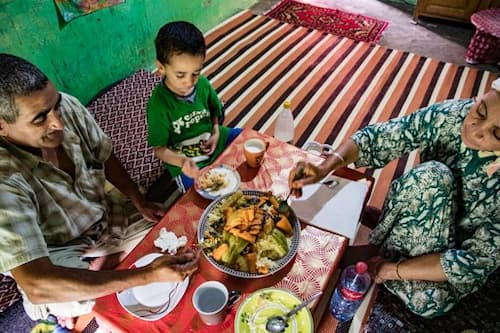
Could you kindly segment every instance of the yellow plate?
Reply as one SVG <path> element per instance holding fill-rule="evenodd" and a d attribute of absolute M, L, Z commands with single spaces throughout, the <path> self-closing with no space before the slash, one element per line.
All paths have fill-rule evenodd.
<path fill-rule="evenodd" d="M 267 319 L 275 315 L 283 315 L 289 312 L 294 307 L 302 302 L 297 296 L 287 290 L 275 288 L 266 288 L 255 292 L 245 299 L 238 309 L 235 320 L 235 332 L 242 333 L 267 333 L 265 327 Z M 307 308 L 302 308 L 296 315 L 291 317 L 288 322 L 288 326 L 284 332 L 287 333 L 313 333 L 313 321 L 311 313 Z"/>

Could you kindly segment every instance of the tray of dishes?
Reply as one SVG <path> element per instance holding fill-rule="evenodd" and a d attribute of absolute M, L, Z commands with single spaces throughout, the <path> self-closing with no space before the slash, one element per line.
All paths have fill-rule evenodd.
<path fill-rule="evenodd" d="M 206 209 L 200 219 L 197 236 L 204 255 L 211 264 L 218 269 L 230 275 L 243 278 L 258 278 L 270 275 L 280 270 L 292 260 L 297 252 L 300 238 L 300 224 L 293 210 L 289 206 L 286 213 L 279 213 L 278 209 L 281 199 L 268 192 L 253 190 L 241 190 L 234 193 L 225 195 L 213 201 Z"/>

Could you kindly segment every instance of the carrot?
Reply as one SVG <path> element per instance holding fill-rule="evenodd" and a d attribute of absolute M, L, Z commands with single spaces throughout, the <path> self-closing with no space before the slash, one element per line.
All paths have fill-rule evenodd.
<path fill-rule="evenodd" d="M 276 227 L 283 231 L 285 234 L 290 235 L 293 233 L 293 229 L 291 224 L 287 218 L 288 217 L 282 216 L 280 220 L 276 223 Z"/>
<path fill-rule="evenodd" d="M 213 251 L 212 256 L 216 261 L 221 261 L 222 256 L 229 250 L 229 245 L 225 243 L 223 243 L 220 245 Z"/>

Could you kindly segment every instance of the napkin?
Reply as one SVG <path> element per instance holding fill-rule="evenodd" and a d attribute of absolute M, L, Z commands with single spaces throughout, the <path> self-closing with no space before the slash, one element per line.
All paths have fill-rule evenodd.
<path fill-rule="evenodd" d="M 303 186 L 303 193 L 301 197 L 292 199 L 290 205 L 297 216 L 304 222 L 332 232 L 340 234 L 348 238 L 352 244 L 356 236 L 359 227 L 360 217 L 363 207 L 365 199 L 369 189 L 369 183 L 365 180 L 355 181 L 335 176 L 329 176 L 320 183 Z M 326 185 L 330 180 L 334 180 L 338 182 L 331 185 Z"/>

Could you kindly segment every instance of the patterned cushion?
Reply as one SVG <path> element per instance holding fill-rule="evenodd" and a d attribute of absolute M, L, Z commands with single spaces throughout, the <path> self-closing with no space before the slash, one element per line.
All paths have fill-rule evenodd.
<path fill-rule="evenodd" d="M 147 146 L 147 138 L 146 109 L 147 102 L 152 91 L 161 78 L 145 70 L 139 70 L 132 75 L 120 81 L 100 94 L 89 103 L 88 108 L 91 113 L 104 131 L 111 139 L 114 145 L 114 152 L 137 185 L 148 188 L 165 170 L 158 159 L 154 157 L 152 149 Z"/>
<path fill-rule="evenodd" d="M 21 299 L 21 295 L 17 288 L 17 284 L 11 277 L 0 274 L 0 312 L 2 312 L 9 307 Z"/>

